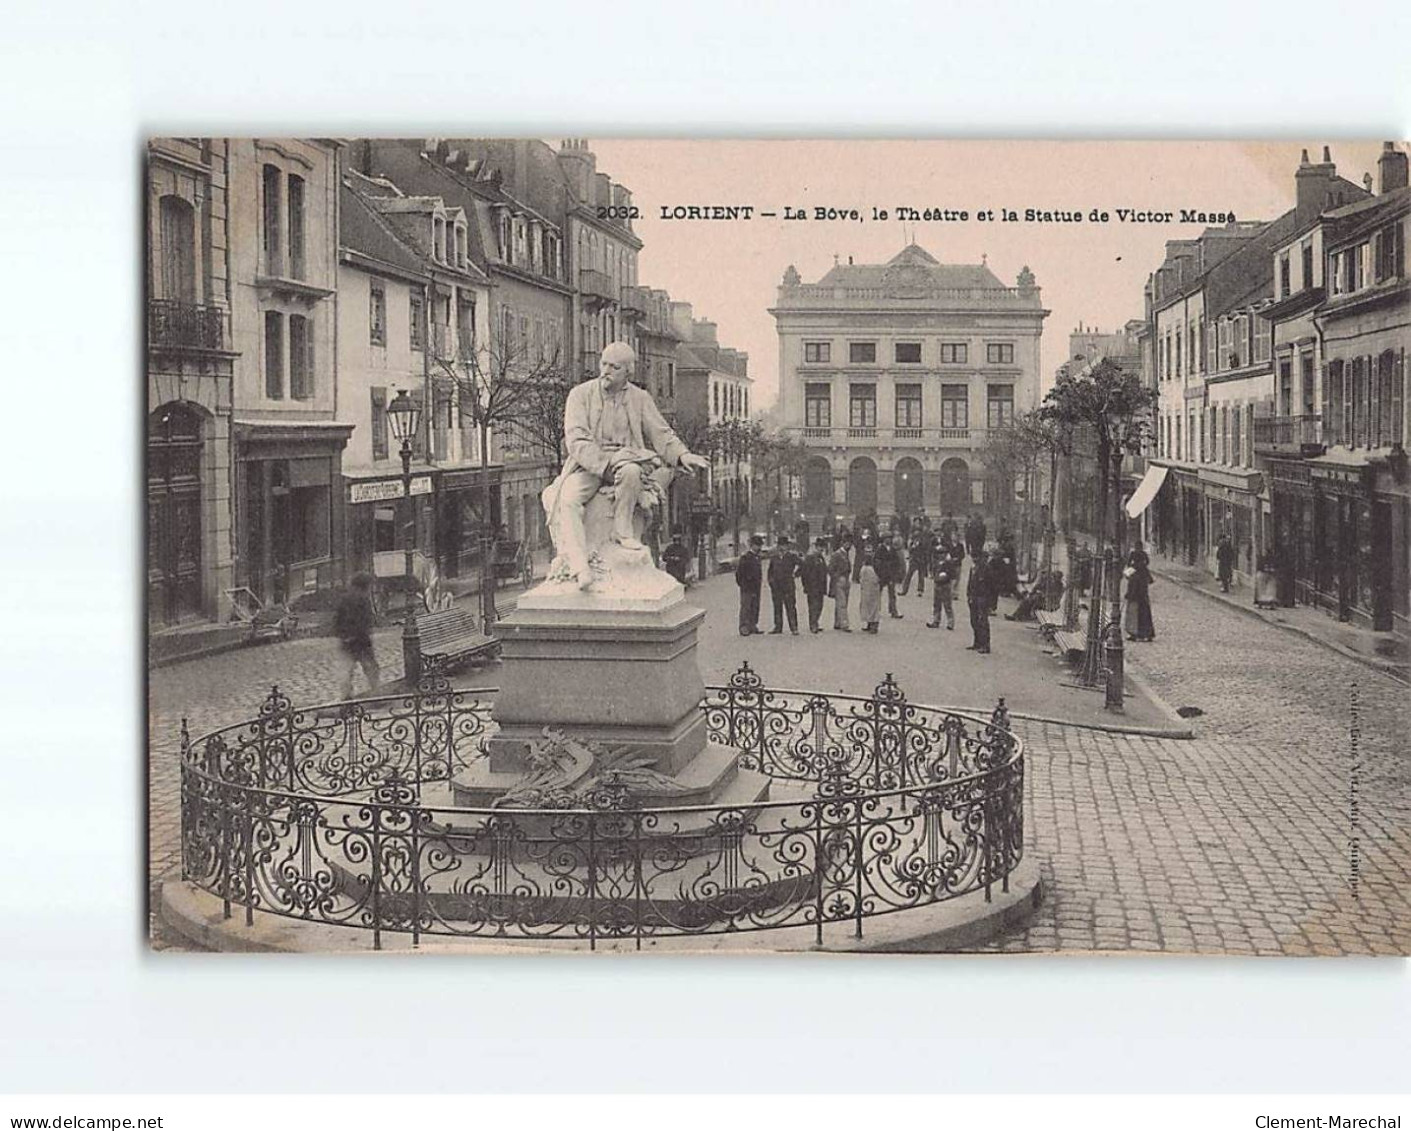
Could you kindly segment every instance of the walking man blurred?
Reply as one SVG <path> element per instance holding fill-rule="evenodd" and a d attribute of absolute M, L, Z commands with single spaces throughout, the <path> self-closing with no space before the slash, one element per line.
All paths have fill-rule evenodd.
<path fill-rule="evenodd" d="M 349 589 L 339 601 L 335 611 L 334 630 L 340 642 L 345 661 L 348 666 L 343 688 L 343 699 L 350 700 L 353 696 L 356 670 L 361 667 L 369 683 L 371 693 L 376 694 L 380 687 L 380 670 L 374 654 L 371 633 L 374 617 L 371 595 L 372 577 L 366 573 L 360 572 L 353 575 L 349 582 Z"/>

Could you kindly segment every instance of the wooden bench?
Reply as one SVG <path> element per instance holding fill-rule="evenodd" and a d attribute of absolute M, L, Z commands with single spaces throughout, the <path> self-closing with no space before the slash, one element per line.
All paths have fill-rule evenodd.
<path fill-rule="evenodd" d="M 415 656 L 410 648 L 405 648 L 404 663 L 408 682 L 415 683 L 425 674 L 446 672 L 475 659 L 493 656 L 499 649 L 499 639 L 482 632 L 476 614 L 464 608 L 454 607 L 417 616 L 418 646 Z"/>
<path fill-rule="evenodd" d="M 1082 658 L 1086 653 L 1087 643 L 1086 636 L 1080 625 L 1077 629 L 1071 630 L 1057 629 L 1052 636 L 1053 641 L 1059 649 L 1061 655 L 1065 660 L 1072 661 Z"/>
<path fill-rule="evenodd" d="M 1061 610 L 1052 611 L 1040 609 L 1035 613 L 1039 632 L 1047 639 L 1052 639 L 1056 633 L 1064 629 L 1064 618 Z"/>

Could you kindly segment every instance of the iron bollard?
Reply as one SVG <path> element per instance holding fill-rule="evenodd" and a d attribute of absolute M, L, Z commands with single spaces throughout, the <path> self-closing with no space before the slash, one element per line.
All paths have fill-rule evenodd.
<path fill-rule="evenodd" d="M 402 640 L 404 663 L 404 677 L 409 687 L 415 688 L 422 677 L 422 660 L 420 649 L 419 629 L 415 617 L 409 617 L 404 625 Z"/>
<path fill-rule="evenodd" d="M 1117 620 L 1113 620 L 1107 627 L 1105 647 L 1106 676 L 1105 697 L 1105 708 L 1116 713 L 1123 713 L 1124 653 L 1121 625 Z"/>

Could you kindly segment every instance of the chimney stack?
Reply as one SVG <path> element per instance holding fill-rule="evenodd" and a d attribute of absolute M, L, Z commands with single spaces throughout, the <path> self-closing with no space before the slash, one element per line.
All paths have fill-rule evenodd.
<path fill-rule="evenodd" d="M 1408 186 L 1408 156 L 1406 152 L 1397 149 L 1393 142 L 1387 140 L 1383 147 L 1383 151 L 1378 160 L 1379 180 L 1379 193 L 1384 194 Z"/>
<path fill-rule="evenodd" d="M 1323 161 L 1319 164 L 1309 164 L 1308 151 L 1304 148 L 1300 164 L 1295 174 L 1296 190 L 1296 207 L 1300 219 L 1310 219 L 1323 211 L 1326 206 L 1332 184 L 1336 176 L 1336 167 L 1331 158 L 1329 147 L 1325 146 L 1323 150 Z"/>

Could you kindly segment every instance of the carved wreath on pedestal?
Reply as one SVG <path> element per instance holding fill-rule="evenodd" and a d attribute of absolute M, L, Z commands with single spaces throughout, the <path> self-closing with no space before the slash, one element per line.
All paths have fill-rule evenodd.
<path fill-rule="evenodd" d="M 654 769 L 649 757 L 633 753 L 629 747 L 606 747 L 594 742 L 575 739 L 552 727 L 543 728 L 543 741 L 529 742 L 527 759 L 531 765 L 519 782 L 493 803 L 495 808 L 627 810 L 640 807 L 640 795 L 647 791 L 657 795 L 684 794 L 687 789 L 674 779 Z"/>

